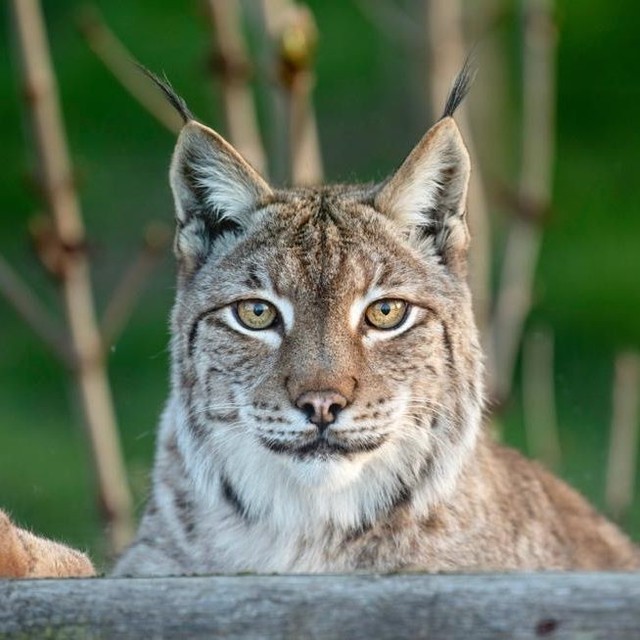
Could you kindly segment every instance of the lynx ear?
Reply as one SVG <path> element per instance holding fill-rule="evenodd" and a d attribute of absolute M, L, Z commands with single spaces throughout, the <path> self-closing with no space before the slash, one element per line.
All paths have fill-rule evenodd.
<path fill-rule="evenodd" d="M 271 190 L 267 183 L 240 155 L 237 151 L 218 134 L 194 120 L 190 120 L 185 125 L 180 134 L 172 160 L 170 172 L 170 181 L 175 203 L 177 224 L 175 247 L 176 254 L 188 270 L 195 268 L 206 258 L 215 239 L 225 232 L 241 233 L 248 227 L 258 203 L 270 194 Z"/>
<path fill-rule="evenodd" d="M 465 218 L 466 197 L 470 173 L 469 155 L 454 120 L 450 117 L 444 117 L 428 131 L 397 171 L 381 187 L 374 199 L 374 204 L 377 209 L 399 223 L 407 232 L 410 238 L 419 241 L 427 241 L 438 253 L 446 264 L 458 273 L 464 273 L 466 252 L 469 236 Z"/>

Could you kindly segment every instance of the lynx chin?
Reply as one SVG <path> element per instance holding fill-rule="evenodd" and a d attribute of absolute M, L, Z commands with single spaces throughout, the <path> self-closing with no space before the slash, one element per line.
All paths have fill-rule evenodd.
<path fill-rule="evenodd" d="M 523 569 L 628 569 L 640 567 L 640 554 L 628 538 L 569 487 L 536 464 L 493 442 L 483 428 L 483 363 L 466 276 L 469 236 L 464 209 L 471 166 L 468 154 L 452 115 L 468 89 L 469 73 L 464 69 L 456 80 L 442 117 L 426 134 L 395 173 L 381 184 L 277 189 L 268 184 L 220 135 L 198 122 L 166 82 L 155 79 L 185 121 L 171 162 L 170 179 L 176 210 L 177 297 L 171 318 L 171 390 L 159 430 L 151 493 L 136 540 L 115 566 L 116 575 L 159 575 L 228 572 L 462 571 Z"/>

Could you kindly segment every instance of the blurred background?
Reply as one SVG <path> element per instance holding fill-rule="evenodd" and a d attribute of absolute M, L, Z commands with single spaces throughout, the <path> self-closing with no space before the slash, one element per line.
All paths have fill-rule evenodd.
<path fill-rule="evenodd" d="M 475 242 L 471 278 L 488 355 L 491 428 L 506 442 L 543 461 L 621 523 L 635 540 L 640 540 L 640 501 L 635 499 L 640 337 L 640 187 L 638 181 L 640 58 L 636 53 L 640 5 L 632 0 L 578 2 L 542 0 L 313 0 L 296 7 L 287 1 L 243 1 L 241 32 L 228 12 L 235 2 L 193 2 L 115 3 L 102 0 L 89 7 L 75 0 L 42 3 L 76 188 L 87 235 L 78 251 L 89 258 L 97 316 L 115 315 L 105 341 L 105 356 L 133 505 L 139 515 L 147 491 L 156 423 L 168 390 L 167 318 L 174 293 L 174 269 L 166 230 L 174 217 L 166 173 L 177 126 L 170 113 L 164 125 L 130 93 L 142 92 L 154 110 L 158 97 L 139 74 L 123 71 L 120 45 L 151 70 L 165 73 L 199 119 L 228 136 L 251 157 L 256 141 L 239 139 L 252 119 L 244 107 L 251 90 L 270 174 L 276 184 L 323 179 L 343 182 L 379 180 L 395 168 L 438 116 L 453 76 L 470 50 L 478 76 L 459 120 L 473 149 L 475 176 L 468 211 Z M 87 550 L 101 563 L 109 549 L 78 386 L 57 354 L 35 335 L 27 315 L 15 311 L 27 288 L 37 299 L 36 316 L 63 329 L 67 320 L 59 292 L 65 281 L 50 254 L 57 231 L 48 218 L 52 195 L 43 195 L 42 142 L 30 123 L 43 96 L 25 80 L 25 53 L 36 41 L 19 37 L 11 7 L 23 1 L 15 0 L 0 9 L 0 103 L 2 164 L 0 187 L 0 503 L 20 524 Z M 119 313 L 112 292 L 124 290 Z M 234 132 L 233 116 L 240 114 L 240 133 Z"/>

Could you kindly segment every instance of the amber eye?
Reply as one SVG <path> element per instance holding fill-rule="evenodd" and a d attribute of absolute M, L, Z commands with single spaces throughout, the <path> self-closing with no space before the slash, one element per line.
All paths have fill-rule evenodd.
<path fill-rule="evenodd" d="M 244 300 L 237 303 L 235 309 L 237 318 L 246 328 L 254 330 L 260 330 L 267 329 L 273 326 L 278 319 L 278 315 L 274 306 L 269 302 L 262 300 Z"/>
<path fill-rule="evenodd" d="M 372 303 L 367 308 L 365 312 L 365 317 L 368 324 L 378 329 L 388 330 L 398 327 L 405 319 L 407 314 L 408 304 L 406 301 L 398 299 L 383 299 Z"/>

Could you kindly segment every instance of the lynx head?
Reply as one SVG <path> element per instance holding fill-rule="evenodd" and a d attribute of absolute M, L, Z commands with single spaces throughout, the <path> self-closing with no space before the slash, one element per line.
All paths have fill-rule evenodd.
<path fill-rule="evenodd" d="M 443 118 L 431 128 L 396 172 L 377 186 L 331 186 L 280 190 L 269 185 L 221 136 L 194 120 L 174 95 L 186 120 L 169 171 L 178 220 L 175 247 L 179 270 L 177 300 L 172 317 L 174 399 L 183 415 L 178 441 L 196 462 L 192 471 L 205 491 L 222 493 L 249 518 L 271 517 L 283 521 L 325 518 L 340 526 L 360 526 L 400 503 L 436 501 L 453 482 L 478 433 L 482 400 L 481 360 L 466 279 L 466 255 L 469 236 L 465 219 L 465 201 L 470 170 L 468 154 L 451 114 L 463 95 L 467 78 L 459 78 Z"/>

